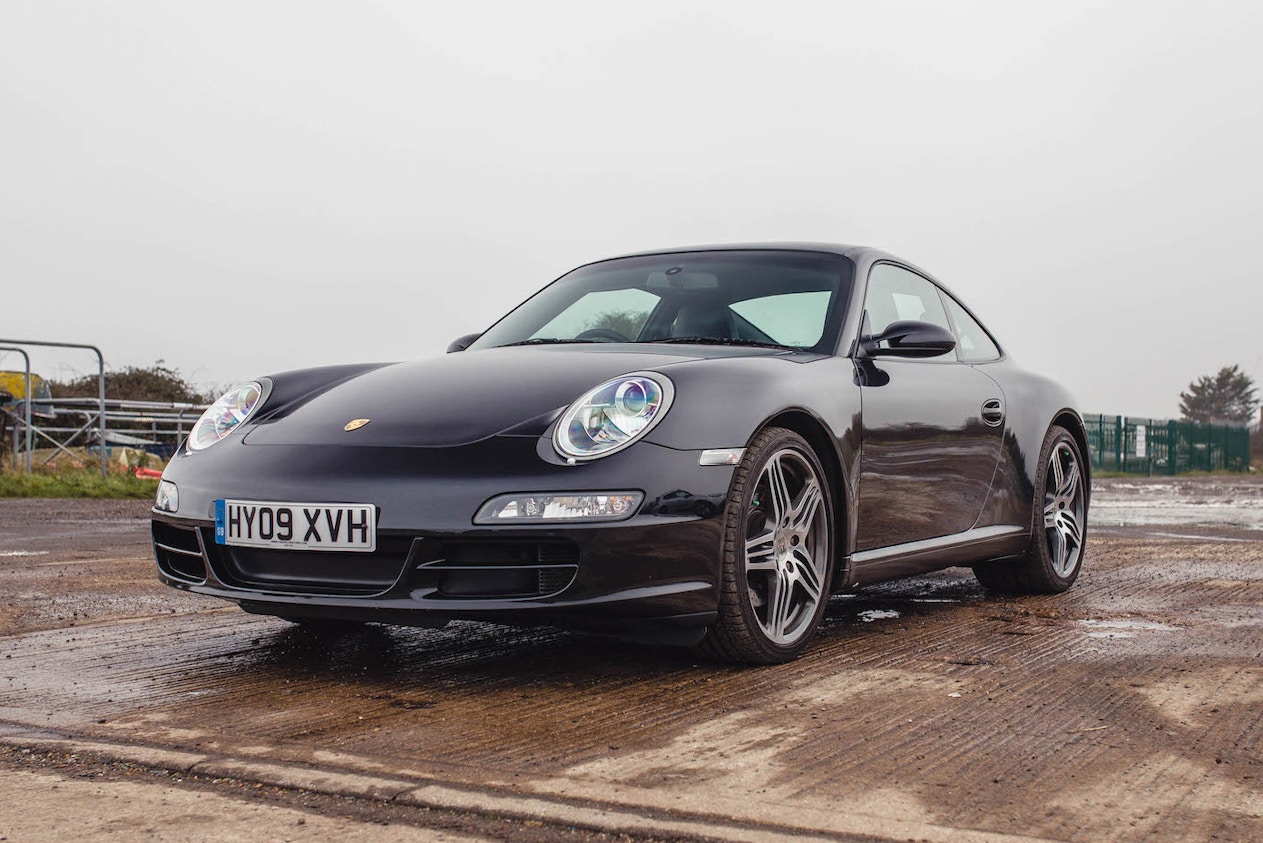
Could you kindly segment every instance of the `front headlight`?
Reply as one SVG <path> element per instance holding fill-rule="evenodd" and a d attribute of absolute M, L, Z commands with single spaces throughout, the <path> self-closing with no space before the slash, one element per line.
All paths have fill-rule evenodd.
<path fill-rule="evenodd" d="M 554 448 L 564 457 L 576 460 L 590 460 L 609 455 L 629 446 L 655 426 L 668 411 L 674 395 L 674 388 L 670 380 L 661 374 L 631 373 L 602 383 L 571 405 L 559 420 L 554 435 Z"/>
<path fill-rule="evenodd" d="M 233 389 L 221 397 L 204 412 L 195 424 L 187 440 L 188 451 L 195 452 L 207 448 L 226 437 L 235 429 L 247 420 L 262 402 L 263 388 L 259 382 L 250 382 Z"/>

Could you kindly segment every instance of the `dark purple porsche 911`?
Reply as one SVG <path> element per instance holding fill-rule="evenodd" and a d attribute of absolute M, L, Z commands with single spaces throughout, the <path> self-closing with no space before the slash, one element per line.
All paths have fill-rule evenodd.
<path fill-rule="evenodd" d="M 713 656 L 748 663 L 784 662 L 804 651 L 818 627 L 831 592 L 952 566 L 970 566 L 986 589 L 1009 593 L 1061 592 L 1074 583 L 1082 564 L 1090 487 L 1083 423 L 1065 389 L 1016 365 L 978 319 L 931 276 L 902 260 L 869 248 L 819 244 L 766 244 L 666 250 L 589 263 L 553 282 L 480 334 L 462 337 L 442 357 L 412 362 L 347 365 L 278 373 L 236 387 L 206 411 L 165 471 L 153 512 L 153 539 L 161 580 L 174 587 L 238 602 L 245 610 L 321 627 L 369 622 L 438 627 L 455 618 L 554 625 L 699 647 Z"/>

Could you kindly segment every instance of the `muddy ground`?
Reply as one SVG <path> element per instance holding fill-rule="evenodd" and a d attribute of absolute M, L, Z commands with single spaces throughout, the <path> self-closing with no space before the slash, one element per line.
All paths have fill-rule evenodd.
<path fill-rule="evenodd" d="M 1008 599 L 985 595 L 965 570 L 954 570 L 834 599 L 816 646 L 793 665 L 743 670 L 700 662 L 688 652 L 628 645 L 570 633 L 457 622 L 440 631 L 374 627 L 330 638 L 158 585 L 149 553 L 145 502 L 0 501 L 0 791 L 50 792 L 39 783 L 128 787 L 123 803 L 160 801 L 146 816 L 149 839 L 193 839 L 232 812 L 191 813 L 163 809 L 195 792 L 247 811 L 266 805 L 282 829 L 315 835 L 293 817 L 339 823 L 349 840 L 367 824 L 423 829 L 427 839 L 768 839 L 812 833 L 821 839 L 1065 840 L 1255 840 L 1263 837 L 1263 482 L 1253 477 L 1098 481 L 1084 575 L 1065 596 Z M 0 812 L 0 838 L 33 839 L 51 826 Z M 111 828 L 88 794 L 65 816 Z"/>

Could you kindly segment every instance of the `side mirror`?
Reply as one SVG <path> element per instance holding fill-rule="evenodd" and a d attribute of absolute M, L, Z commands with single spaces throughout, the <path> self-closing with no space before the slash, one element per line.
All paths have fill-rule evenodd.
<path fill-rule="evenodd" d="M 952 351 L 957 343 L 954 335 L 947 329 L 931 323 L 909 320 L 893 322 L 880 335 L 865 337 L 861 340 L 861 346 L 866 355 L 873 357 L 885 356 L 892 357 L 919 358 L 936 357 Z M 881 343 L 887 344 L 884 348 Z"/>
<path fill-rule="evenodd" d="M 478 332 L 465 335 L 458 338 L 450 343 L 446 349 L 447 353 L 459 352 L 464 350 L 481 336 L 483 332 Z"/>

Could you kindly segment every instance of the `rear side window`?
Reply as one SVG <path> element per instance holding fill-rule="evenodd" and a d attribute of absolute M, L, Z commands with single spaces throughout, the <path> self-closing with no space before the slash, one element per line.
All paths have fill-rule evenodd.
<path fill-rule="evenodd" d="M 957 302 L 949 295 L 944 293 L 943 300 L 953 323 L 958 341 L 957 351 L 959 359 L 964 362 L 983 362 L 997 360 L 1001 355 L 1000 350 L 983 327 Z"/>

